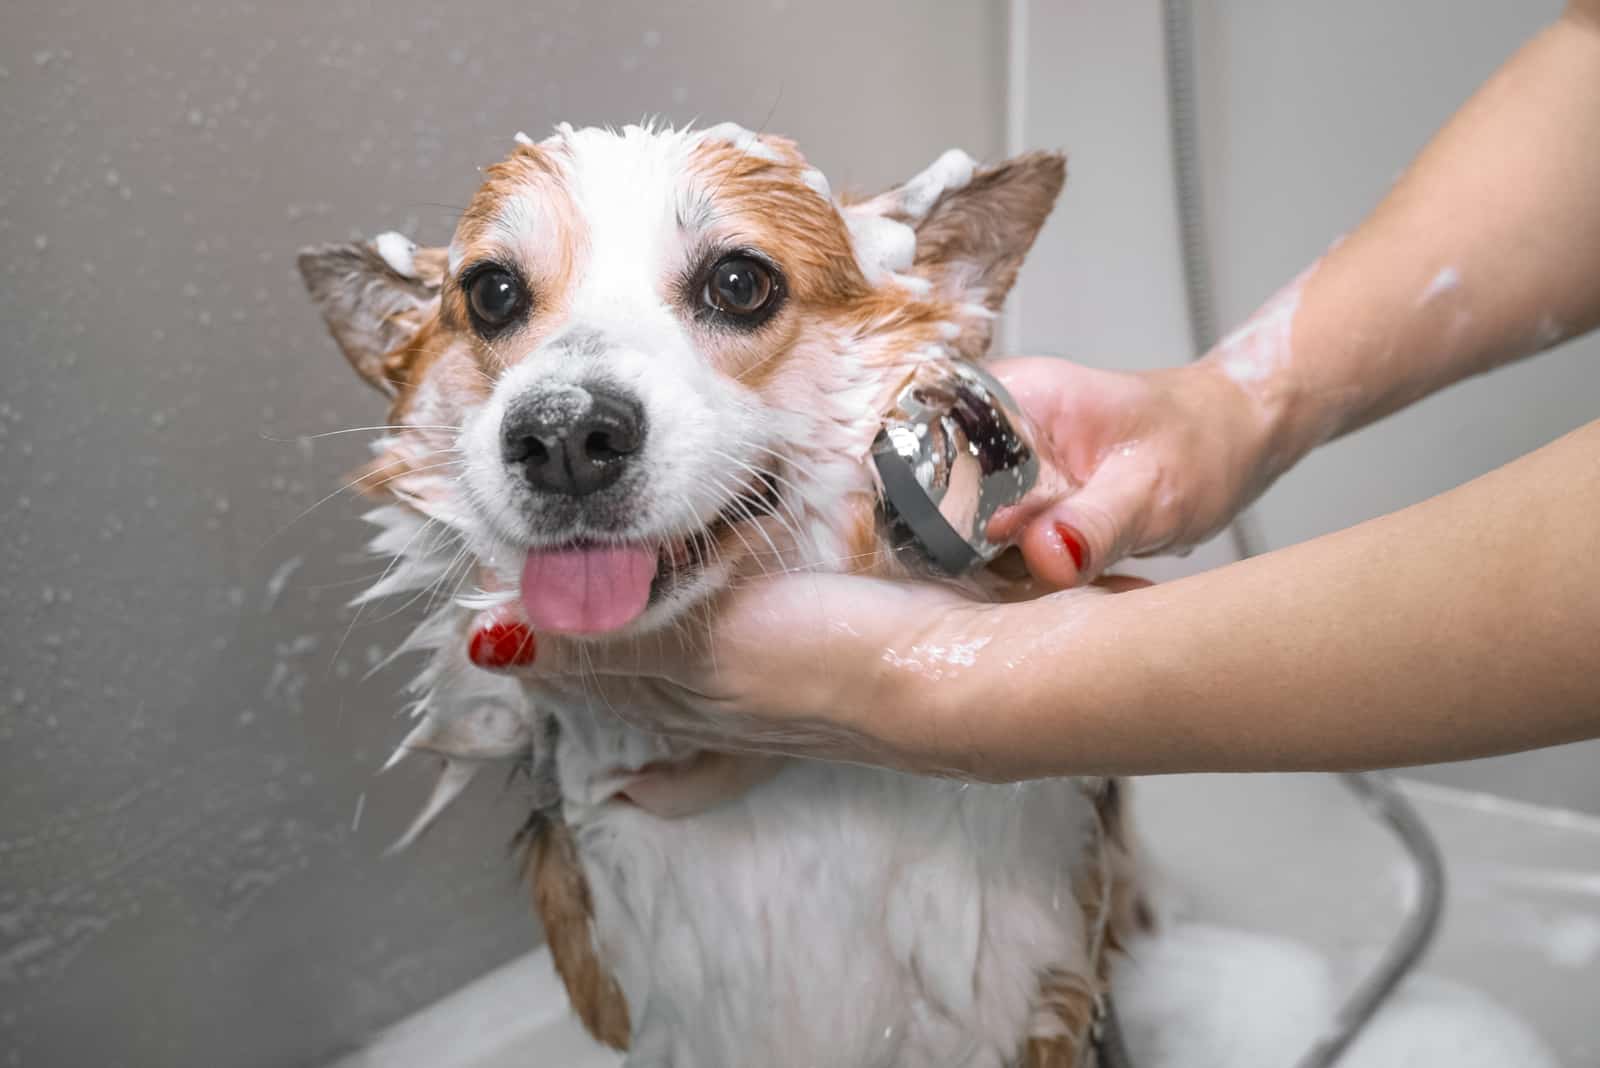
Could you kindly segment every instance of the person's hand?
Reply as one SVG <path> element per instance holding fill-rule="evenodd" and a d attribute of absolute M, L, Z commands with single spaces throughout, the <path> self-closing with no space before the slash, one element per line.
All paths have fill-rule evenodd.
<path fill-rule="evenodd" d="M 946 585 L 819 573 L 792 573 L 744 582 L 680 625 L 640 637 L 599 640 L 530 633 L 515 602 L 482 614 L 473 626 L 473 660 L 484 668 L 509 671 L 613 712 L 635 725 L 719 750 L 743 749 L 875 764 L 928 773 L 1003 780 L 1010 766 L 1001 754 L 1017 748 L 998 709 L 974 719 L 972 694 L 986 695 L 1007 670 L 1007 660 L 1037 641 L 1036 627 L 1018 613 L 1035 605 L 979 603 Z M 1053 628 L 1086 617 L 1105 594 L 1145 585 L 1141 580 L 1110 577 L 1090 589 L 1053 594 L 1045 611 Z"/>
<path fill-rule="evenodd" d="M 989 528 L 991 540 L 1018 542 L 1032 575 L 1054 588 L 1085 583 L 1124 557 L 1190 548 L 1219 532 L 1281 469 L 1281 459 L 1271 456 L 1262 410 L 1245 392 L 1206 363 L 1148 372 L 1124 373 L 1087 368 L 1055 357 L 998 360 L 990 366 L 1043 434 L 1039 444 L 1047 473 L 1038 489 L 1022 506 L 999 513 Z"/>
<path fill-rule="evenodd" d="M 679 625 L 642 636 L 598 639 L 529 632 L 516 601 L 482 614 L 473 626 L 473 661 L 581 694 L 639 726 L 709 745 L 902 764 L 915 757 L 874 736 L 898 734 L 889 720 L 917 701 L 910 691 L 929 680 L 910 668 L 912 658 L 925 655 L 930 643 L 959 646 L 966 630 L 986 608 L 946 586 L 817 573 L 793 573 L 743 582 Z M 934 676 L 942 670 L 935 655 L 927 664 Z"/>

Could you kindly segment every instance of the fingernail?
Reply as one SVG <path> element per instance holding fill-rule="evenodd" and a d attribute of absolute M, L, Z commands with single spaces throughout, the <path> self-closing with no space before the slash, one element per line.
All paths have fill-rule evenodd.
<path fill-rule="evenodd" d="M 518 622 L 495 622 L 473 633 L 469 646 L 469 658 L 476 666 L 497 670 L 530 665 L 536 660 L 536 641 L 532 632 L 525 624 Z"/>
<path fill-rule="evenodd" d="M 1084 570 L 1087 557 L 1087 553 L 1082 537 L 1070 527 L 1063 523 L 1055 523 L 1055 530 L 1062 543 L 1073 559 L 1075 566 L 1080 572 Z"/>

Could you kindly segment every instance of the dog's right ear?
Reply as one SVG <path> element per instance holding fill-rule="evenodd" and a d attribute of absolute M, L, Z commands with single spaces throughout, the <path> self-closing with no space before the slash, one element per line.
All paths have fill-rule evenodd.
<path fill-rule="evenodd" d="M 446 268 L 446 251 L 441 248 L 418 248 L 400 233 L 388 232 L 369 242 L 324 245 L 302 250 L 297 263 L 307 289 L 349 362 L 363 378 L 390 397 L 396 396 L 406 381 L 413 340 L 438 310 L 440 290 Z"/>

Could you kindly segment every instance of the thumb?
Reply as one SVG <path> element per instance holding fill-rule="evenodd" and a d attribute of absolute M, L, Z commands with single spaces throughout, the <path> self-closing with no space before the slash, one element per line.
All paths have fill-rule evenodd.
<path fill-rule="evenodd" d="M 1088 583 L 1131 550 L 1143 524 L 1143 514 L 1152 489 L 1148 471 L 1131 456 L 1118 453 L 1104 459 L 1084 486 L 1072 494 L 1056 499 L 1029 520 L 1018 543 L 1031 574 L 1042 581 L 1059 589 Z"/>

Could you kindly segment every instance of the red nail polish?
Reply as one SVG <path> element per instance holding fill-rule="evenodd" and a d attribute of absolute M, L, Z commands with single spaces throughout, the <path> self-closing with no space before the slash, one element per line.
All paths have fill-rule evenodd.
<path fill-rule="evenodd" d="M 469 644 L 469 658 L 476 665 L 484 668 L 500 670 L 532 664 L 536 658 L 536 640 L 530 629 L 522 623 L 497 622 L 474 633 Z"/>
<path fill-rule="evenodd" d="M 1063 544 L 1072 557 L 1076 568 L 1081 572 L 1085 569 L 1087 554 L 1082 538 L 1070 527 L 1063 523 L 1056 523 L 1055 530 Z"/>

